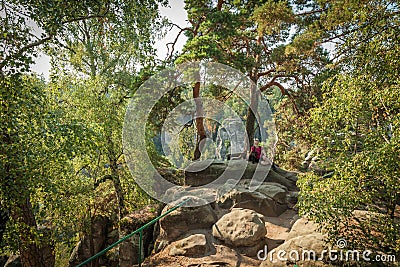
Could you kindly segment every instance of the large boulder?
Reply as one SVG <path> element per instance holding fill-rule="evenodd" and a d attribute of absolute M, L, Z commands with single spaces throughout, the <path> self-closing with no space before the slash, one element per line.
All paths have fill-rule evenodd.
<path fill-rule="evenodd" d="M 218 219 L 216 214 L 212 207 L 203 200 L 193 197 L 192 196 L 191 201 L 197 201 L 196 205 L 200 204 L 204 204 L 203 206 L 189 207 L 181 207 L 168 214 L 168 216 L 163 217 L 160 221 L 160 239 L 168 241 L 174 241 L 179 237 L 187 233 L 188 231 L 198 229 L 205 229 L 210 228 Z M 174 207 L 174 204 L 169 204 L 164 208 L 163 213 Z"/>
<path fill-rule="evenodd" d="M 319 233 L 315 233 L 307 235 L 295 237 L 287 241 L 273 250 L 269 252 L 260 266 L 261 267 L 285 267 L 289 265 L 297 264 L 299 266 L 331 266 L 322 261 L 321 256 L 327 256 L 323 252 L 324 250 L 328 250 L 328 246 L 323 240 L 323 235 Z"/>
<path fill-rule="evenodd" d="M 248 246 L 252 246 L 260 242 L 264 239 L 267 232 L 264 223 L 263 216 L 259 214 L 252 210 L 244 209 L 233 209 L 231 212 L 225 215 L 213 226 L 212 231 L 213 236 L 221 240 L 226 244 L 231 245 L 235 247 Z"/>
<path fill-rule="evenodd" d="M 222 162 L 223 161 L 214 162 L 210 160 L 204 161 L 195 161 L 185 169 L 185 185 L 190 186 L 201 186 L 210 183 L 214 181 L 224 173 L 227 167 L 226 163 Z"/>
<path fill-rule="evenodd" d="M 187 197 L 187 195 L 189 195 L 193 198 L 194 197 L 198 199 L 201 199 L 204 203 L 206 202 L 210 202 L 208 203 L 214 202 L 217 197 L 218 192 L 218 188 L 204 188 L 181 186 L 175 186 L 168 189 L 163 196 L 163 201 L 167 203 L 173 202 L 181 199 Z"/>
<path fill-rule="evenodd" d="M 299 266 L 330 266 L 329 264 L 325 263 L 327 255 L 326 251 L 329 249 L 329 245 L 324 242 L 325 236 L 318 231 L 318 225 L 304 217 L 303 217 L 296 220 L 291 229 L 287 237 L 285 242 L 272 250 L 264 249 L 263 253 L 257 255 L 265 258 L 260 267 L 284 267 L 296 264 Z"/>
<path fill-rule="evenodd" d="M 302 217 L 295 222 L 292 227 L 287 238 L 287 240 L 291 239 L 296 237 L 303 236 L 316 233 L 318 232 L 318 225 L 304 217 Z"/>
<path fill-rule="evenodd" d="M 286 204 L 286 200 L 288 192 L 287 188 L 284 186 L 280 184 L 272 182 L 265 182 L 259 186 L 256 191 L 261 193 L 267 196 L 272 199 L 276 202 L 280 204 Z"/>

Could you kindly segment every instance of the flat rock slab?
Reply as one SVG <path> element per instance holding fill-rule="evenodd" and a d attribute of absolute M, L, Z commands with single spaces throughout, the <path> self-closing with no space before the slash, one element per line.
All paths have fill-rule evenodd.
<path fill-rule="evenodd" d="M 210 183 L 221 184 L 219 185 L 225 184 L 227 180 L 231 179 L 238 180 L 251 180 L 254 176 L 260 181 L 277 183 L 285 187 L 290 190 L 297 190 L 296 184 L 295 173 L 287 172 L 274 166 L 267 165 L 255 164 L 242 160 L 234 160 L 227 162 L 220 162 L 222 161 L 215 162 L 208 160 L 204 161 L 197 161 L 188 166 L 185 170 L 185 186 L 202 186 Z"/>
<path fill-rule="evenodd" d="M 207 252 L 208 248 L 206 236 L 203 234 L 195 234 L 190 236 L 172 243 L 171 246 L 169 253 L 170 256 L 174 256 L 181 255 L 186 256 L 203 255 Z"/>
<path fill-rule="evenodd" d="M 287 238 L 287 240 L 300 236 L 310 235 L 311 234 L 318 233 L 318 226 L 315 222 L 311 221 L 304 217 L 303 217 L 299 219 L 298 219 L 293 225 Z"/>
<path fill-rule="evenodd" d="M 211 254 L 203 257 L 177 256 L 170 256 L 165 250 L 153 255 L 145 260 L 145 261 L 141 266 L 173 267 L 233 267 L 237 266 L 244 267 L 257 267 L 260 265 L 260 261 L 240 254 L 234 249 L 223 245 L 219 245 L 215 244 L 215 251 Z"/>

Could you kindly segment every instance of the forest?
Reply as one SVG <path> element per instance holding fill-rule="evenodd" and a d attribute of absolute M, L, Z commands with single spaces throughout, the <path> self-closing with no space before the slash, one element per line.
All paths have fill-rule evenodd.
<path fill-rule="evenodd" d="M 177 25 L 160 14 L 160 6 L 169 7 L 169 0 L 95 0 L 73 1 L 49 0 L 1 0 L 0 5 L 1 30 L 0 37 L 1 164 L 0 171 L 0 263 L 4 264 L 10 255 L 19 255 L 22 266 L 69 266 L 70 256 L 79 240 L 94 233 L 91 225 L 100 217 L 108 219 L 120 238 L 127 234 L 121 230 L 122 219 L 131 213 L 159 203 L 139 183 L 143 177 L 130 168 L 123 139 L 128 107 L 138 99 L 146 103 L 154 95 L 162 93 L 160 88 L 138 98 L 136 93 L 154 77 L 180 65 L 217 63 L 241 73 L 251 84 L 247 89 L 248 103 L 230 89 L 212 81 L 206 85 L 196 76 L 193 82 L 174 87 L 160 96 L 149 111 L 143 126 L 143 134 L 133 131 L 131 138 L 139 141 L 137 146 L 132 145 L 134 166 L 142 166 L 146 160 L 157 170 L 178 180 L 182 179 L 182 168 L 191 162 L 214 158 L 216 148 L 225 162 L 232 142 L 221 137 L 221 123 L 206 116 L 193 116 L 183 104 L 187 102 L 208 114 L 215 114 L 224 108 L 222 117 L 229 118 L 230 111 L 236 114 L 245 132 L 240 149 L 245 153 L 257 137 L 267 149 L 267 156 L 280 168 L 298 173 L 298 213 L 323 226 L 328 244 L 345 237 L 350 248 L 375 251 L 400 258 L 400 25 L 399 0 L 203 0 L 184 0 L 184 7 L 187 17 L 187 27 Z M 183 125 L 175 144 L 165 153 L 165 122 L 181 106 Z M 35 73 L 31 68 L 39 54 L 49 55 L 51 64 L 50 75 L 46 78 Z M 158 58 L 156 45 L 172 28 L 178 32 L 168 45 L 168 53 L 165 59 Z M 275 125 L 271 128 L 259 122 L 256 110 L 269 116 Z M 273 129 L 266 135 L 278 138 L 263 140 L 265 128 Z M 354 214 L 356 209 L 366 212 L 362 219 Z M 185 42 L 182 49 L 176 49 L 177 42 L 183 38 Z M 261 103 L 269 104 L 268 111 L 260 111 Z M 139 114 L 140 110 L 131 109 L 132 113 Z M 47 261 L 48 252 L 54 260 Z M 95 255 L 95 243 L 90 248 Z"/>

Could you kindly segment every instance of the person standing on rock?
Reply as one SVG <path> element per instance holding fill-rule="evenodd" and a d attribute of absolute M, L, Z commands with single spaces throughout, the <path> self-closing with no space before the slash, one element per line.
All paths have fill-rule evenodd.
<path fill-rule="evenodd" d="M 254 164 L 255 163 L 259 163 L 261 156 L 263 152 L 263 150 L 262 146 L 259 145 L 259 139 L 257 138 L 254 139 L 254 144 L 251 148 L 249 153 L 248 154 L 248 161 L 250 161 Z"/>

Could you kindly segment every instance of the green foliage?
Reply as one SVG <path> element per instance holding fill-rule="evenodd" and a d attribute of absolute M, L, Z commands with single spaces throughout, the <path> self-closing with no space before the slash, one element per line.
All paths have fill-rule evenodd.
<path fill-rule="evenodd" d="M 290 26 L 294 21 L 292 7 L 285 1 L 276 2 L 272 1 L 262 4 L 258 1 L 249 1 L 245 2 L 235 1 L 222 4 L 219 10 L 212 2 L 186 1 L 185 5 L 191 24 L 190 30 L 184 31 L 189 38 L 183 49 L 182 53 L 177 58 L 177 63 L 196 60 L 209 59 L 229 65 L 249 74 L 256 68 L 266 69 L 271 68 L 270 53 L 276 45 L 276 43 L 284 41 L 288 36 Z M 253 30 L 257 28 L 258 32 Z"/>
<path fill-rule="evenodd" d="M 341 62 L 342 71 L 324 83 L 323 100 L 310 110 L 309 131 L 312 141 L 320 150 L 320 156 L 324 162 L 325 167 L 335 171 L 333 176 L 325 179 L 310 174 L 300 180 L 301 193 L 300 210 L 314 220 L 323 224 L 329 235 L 329 240 L 333 242 L 338 238 L 343 237 L 350 241 L 350 247 L 370 249 L 376 252 L 399 253 L 399 223 L 398 206 L 400 202 L 399 179 L 399 159 L 400 145 L 399 138 L 400 112 L 399 69 L 393 63 L 398 61 L 400 46 L 398 38 L 399 28 L 387 27 L 393 23 L 398 25 L 398 15 L 389 15 L 399 9 L 397 5 L 383 10 L 380 4 L 372 3 L 362 8 L 353 5 L 352 14 L 346 13 L 339 19 L 348 20 L 342 23 L 349 24 L 363 21 L 362 32 L 348 34 L 344 43 L 338 51 L 341 52 L 351 50 L 353 54 L 344 53 Z M 354 44 L 355 34 L 366 42 Z M 381 15 L 366 12 L 372 11 L 374 7 L 381 11 Z M 337 29 L 335 24 L 332 29 Z"/>
<path fill-rule="evenodd" d="M 288 31 L 290 28 L 291 24 L 295 22 L 294 14 L 293 13 L 292 8 L 287 1 L 276 1 L 270 0 L 265 3 L 259 7 L 255 9 L 253 19 L 258 22 L 258 30 L 259 34 L 264 34 L 275 35 L 279 33 L 283 30 Z"/>
<path fill-rule="evenodd" d="M 62 111 L 53 109 L 57 105 L 43 81 L 33 76 L 12 75 L 1 79 L 2 125 L 2 158 L 0 199 L 3 207 L 7 209 L 13 217 L 7 230 L 12 231 L 7 235 L 13 238 L 5 240 L 4 249 L 18 249 L 14 234 L 23 232 L 28 226 L 17 215 L 29 198 L 34 205 L 34 213 L 40 223 L 44 223 L 51 215 L 47 212 L 47 208 L 66 205 L 59 194 L 67 194 L 74 177 L 64 175 L 72 169 L 70 161 L 91 146 L 90 138 L 92 131 L 76 121 L 69 120 Z M 37 229 L 31 228 L 34 236 Z"/>
<path fill-rule="evenodd" d="M 55 37 L 62 32 L 64 26 L 74 21 L 84 20 L 88 18 L 99 18 L 104 17 L 108 9 L 108 1 L 88 1 L 68 2 L 56 0 L 48 1 L 22 1 L 14 0 L 2 2 L 2 15 L 0 19 L 1 23 L 0 25 L 2 34 L 0 36 L 2 50 L 4 54 L 0 59 L 0 69 L 2 73 L 13 73 L 28 72 L 33 56 L 35 56 L 39 47 L 49 42 Z"/>
<path fill-rule="evenodd" d="M 158 15 L 158 1 L 86 1 L 76 2 L 54 1 L 8 1 L 2 3 L 1 28 L 1 48 L 5 52 L 0 58 L 2 138 L 1 149 L 1 179 L 0 202 L 10 215 L 2 250 L 19 251 L 30 257 L 40 258 L 34 246 L 52 242 L 63 243 L 68 247 L 75 244 L 78 233 L 88 233 L 91 217 L 101 214 L 113 217 L 119 211 L 115 210 L 123 201 L 116 202 L 114 188 L 124 188 L 120 192 L 125 193 L 126 209 L 130 210 L 147 203 L 148 198 L 133 182 L 122 158 L 121 133 L 126 101 L 135 90 L 148 77 L 154 62 L 154 41 L 162 32 L 161 28 L 164 23 Z M 21 74 L 29 71 L 29 67 L 39 48 L 45 50 L 52 56 L 52 77 L 50 85 L 33 76 Z M 45 239 L 36 229 L 44 226 L 51 228 L 51 237 Z M 141 72 L 136 71 L 138 64 L 149 66 L 143 67 Z M 38 266 L 40 259 L 31 260 Z"/>
<path fill-rule="evenodd" d="M 116 193 L 119 216 L 123 216 L 128 211 L 137 208 L 148 201 L 148 197 L 136 186 L 134 179 L 141 179 L 137 177 L 132 178 L 125 163 L 122 148 L 122 130 L 127 101 L 135 91 L 153 72 L 154 58 L 154 49 L 152 45 L 159 34 L 163 23 L 158 14 L 158 2 L 150 0 L 139 3 L 130 1 L 112 2 L 108 7 L 108 12 L 103 18 L 77 21 L 69 24 L 64 31 L 65 35 L 60 40 L 62 50 L 58 43 L 48 49 L 53 57 L 53 67 L 52 80 L 55 88 L 59 89 L 57 93 L 71 117 L 78 119 L 84 124 L 89 126 L 96 134 L 95 145 L 85 157 L 75 159 L 75 168 L 91 179 L 95 187 L 107 180 L 113 181 L 107 191 L 109 194 Z M 137 69 L 138 64 L 146 66 L 139 71 Z M 154 157 L 155 162 L 159 163 L 162 159 Z M 148 146 L 149 150 L 153 154 L 153 146 Z"/>
<path fill-rule="evenodd" d="M 176 63 L 198 60 L 207 60 L 216 61 L 233 67 L 241 71 L 256 83 L 263 92 L 268 93 L 278 87 L 282 94 L 281 114 L 277 115 L 277 119 L 281 119 L 281 132 L 284 136 L 287 143 L 293 143 L 298 138 L 292 138 L 291 134 L 286 134 L 294 123 L 301 128 L 295 118 L 303 115 L 311 106 L 311 95 L 320 95 L 320 86 L 312 81 L 326 71 L 326 66 L 329 61 L 328 54 L 317 42 L 320 35 L 306 29 L 312 25 L 318 17 L 300 14 L 311 8 L 306 4 L 295 1 L 233 1 L 212 2 L 186 1 L 185 5 L 191 25 L 184 30 L 189 38 L 183 49 L 182 53 L 177 56 Z M 250 118 L 246 118 L 246 129 L 251 140 L 255 127 L 250 111 L 249 114 Z M 290 146 L 282 147 L 280 151 L 285 151 Z M 313 8 L 317 8 L 319 4 L 315 3 Z M 285 119 L 291 117 L 290 121 Z"/>
<path fill-rule="evenodd" d="M 399 238 L 398 234 L 399 222 L 394 216 L 394 211 L 399 199 L 398 183 L 400 174 L 398 156 L 400 150 L 397 127 L 400 122 L 398 101 L 399 97 L 398 79 L 394 81 L 392 85 L 385 88 L 379 88 L 374 85 L 372 77 L 345 77 L 338 78 L 331 88 L 325 99 L 324 104 L 313 110 L 311 118 L 313 136 L 319 147 L 323 149 L 321 155 L 324 159 L 331 159 L 328 167 L 334 170 L 336 174 L 332 177 L 325 180 L 310 175 L 301 182 L 302 196 L 301 209 L 319 222 L 327 223 L 332 239 L 342 236 L 346 236 L 353 242 L 354 246 L 369 246 L 375 249 L 383 249 L 387 251 L 394 251 Z M 352 217 L 352 212 L 356 209 L 366 209 L 376 216 L 363 225 L 342 225 Z M 362 229 L 364 234 L 358 234 Z"/>

